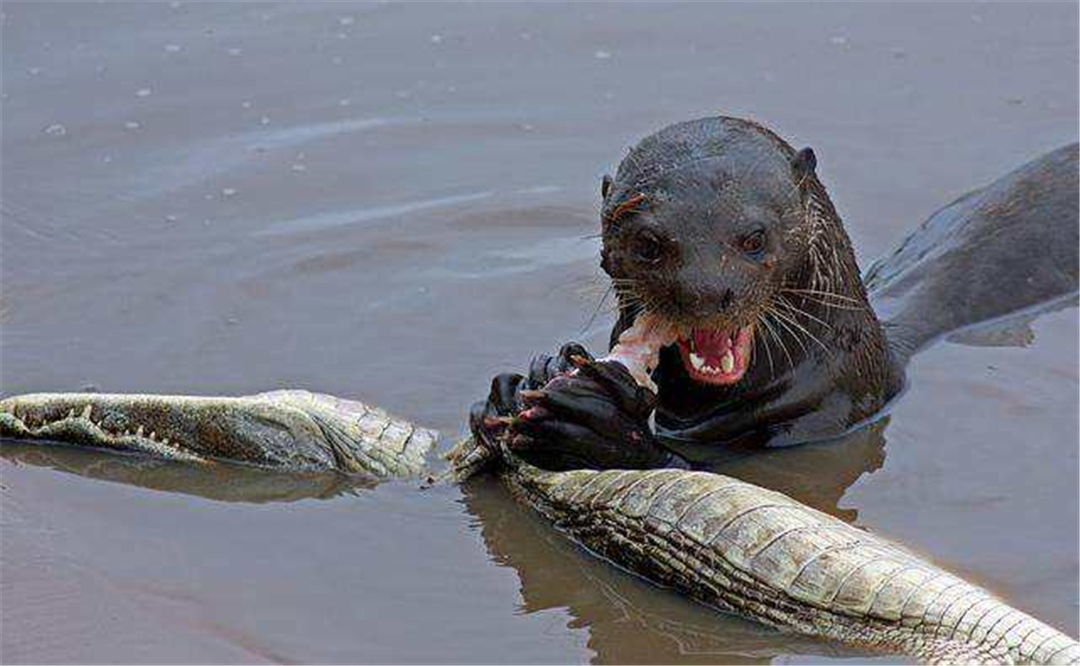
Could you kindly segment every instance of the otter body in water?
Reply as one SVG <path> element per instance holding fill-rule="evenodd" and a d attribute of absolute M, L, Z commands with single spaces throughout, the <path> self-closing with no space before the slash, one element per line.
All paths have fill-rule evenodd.
<path fill-rule="evenodd" d="M 771 133 L 749 122 L 720 117 L 673 126 L 642 142 L 603 187 L 604 268 L 612 277 L 622 307 L 608 356 L 594 362 L 580 345 L 567 345 L 556 358 L 537 357 L 527 375 L 496 376 L 490 399 L 474 407 L 470 422 L 479 437 L 462 441 L 450 453 L 450 475 L 460 479 L 485 468 L 494 469 L 516 496 L 586 547 L 627 569 L 713 606 L 788 631 L 938 663 L 1080 663 L 1078 642 L 890 542 L 775 492 L 720 474 L 681 470 L 546 470 L 533 467 L 659 467 L 694 458 L 686 447 L 726 451 L 730 446 L 788 444 L 837 435 L 874 417 L 902 385 L 902 369 L 913 352 L 948 331 L 1032 307 L 1077 292 L 1077 147 L 1068 145 L 943 208 L 861 281 L 849 241 L 815 173 L 816 159 L 810 150 L 795 151 Z M 231 499 L 293 499 L 363 483 L 355 473 L 381 477 L 418 475 L 437 435 L 361 403 L 303 391 L 283 390 L 237 398 L 92 394 L 37 394 L 0 399 L 0 436 L 148 454 L 214 470 L 221 459 L 301 472 L 294 486 L 275 478 L 271 491 L 253 477 Z M 174 476 L 175 467 L 148 476 L 144 468 L 43 455 L 30 460 L 83 474 L 222 498 L 218 490 Z M 325 478 L 325 470 L 348 471 L 350 481 Z"/>
<path fill-rule="evenodd" d="M 941 334 L 1077 289 L 1077 146 L 1061 148 L 943 209 L 867 277 L 876 292 L 868 293 L 842 222 L 816 174 L 816 157 L 809 147 L 798 151 L 768 129 L 744 119 L 716 117 L 674 124 L 642 140 L 602 184 L 602 268 L 611 278 L 621 313 L 610 338 L 612 346 L 643 312 L 674 327 L 676 342 L 663 348 L 652 377 L 659 391 L 643 395 L 628 372 L 612 361 L 593 361 L 580 345 L 567 344 L 555 358 L 537 357 L 526 376 L 506 373 L 495 378 L 488 401 L 474 404 L 471 421 L 473 433 L 485 438 L 506 434 L 512 449 L 540 465 L 551 467 L 661 466 L 680 462 L 671 451 L 688 458 L 707 457 L 709 448 L 782 446 L 834 438 L 874 418 L 903 385 L 903 368 L 912 352 Z M 903 303 L 879 321 L 871 301 Z M 655 429 L 647 423 L 655 409 Z M 590 372 L 571 371 L 588 364 Z"/>

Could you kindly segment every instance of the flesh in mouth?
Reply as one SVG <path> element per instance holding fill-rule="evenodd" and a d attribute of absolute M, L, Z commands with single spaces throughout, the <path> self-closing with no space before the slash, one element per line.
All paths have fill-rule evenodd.
<path fill-rule="evenodd" d="M 704 383 L 720 385 L 732 384 L 740 380 L 749 366 L 753 340 L 754 326 L 750 325 L 727 330 L 695 328 L 685 338 L 677 334 L 673 327 L 654 315 L 644 314 L 635 321 L 634 325 L 623 333 L 609 355 L 599 360 L 615 360 L 624 364 L 640 385 L 657 390 L 649 375 L 656 366 L 661 348 L 677 341 L 686 370 L 694 380 Z"/>
<path fill-rule="evenodd" d="M 675 342 L 676 336 L 672 327 L 657 317 L 648 313 L 644 313 L 637 318 L 632 326 L 621 334 L 616 344 L 608 355 L 598 360 L 605 361 L 617 361 L 626 366 L 637 383 L 654 391 L 656 387 L 649 375 L 658 364 L 660 349 Z"/>
<path fill-rule="evenodd" d="M 728 330 L 708 329 L 693 329 L 689 336 L 679 340 L 679 347 L 685 368 L 694 380 L 710 384 L 727 385 L 739 381 L 745 373 L 749 365 L 753 339 L 753 325 Z"/>

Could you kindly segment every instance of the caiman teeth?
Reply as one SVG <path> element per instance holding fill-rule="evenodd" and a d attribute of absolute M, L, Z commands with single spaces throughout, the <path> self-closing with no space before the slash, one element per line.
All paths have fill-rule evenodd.
<path fill-rule="evenodd" d="M 92 404 L 87 404 L 83 410 L 80 416 L 83 418 L 90 419 L 92 412 Z"/>
<path fill-rule="evenodd" d="M 142 425 L 138 425 L 135 435 L 137 437 L 143 437 L 144 435 L 144 430 Z"/>

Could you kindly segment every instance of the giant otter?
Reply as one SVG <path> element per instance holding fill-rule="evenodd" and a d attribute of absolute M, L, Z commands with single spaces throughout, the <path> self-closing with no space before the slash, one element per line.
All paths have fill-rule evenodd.
<path fill-rule="evenodd" d="M 578 345 L 566 345 L 556 358 L 535 358 L 527 376 L 498 375 L 489 399 L 474 406 L 470 422 L 479 437 L 462 441 L 449 453 L 453 477 L 461 479 L 493 463 L 513 494 L 588 548 L 627 569 L 709 604 L 789 631 L 937 663 L 1080 663 L 1080 643 L 902 549 L 776 492 L 723 475 L 677 470 L 549 471 L 521 463 L 522 457 L 546 467 L 653 467 L 696 463 L 692 445 L 709 450 L 788 444 L 830 437 L 872 421 L 902 385 L 902 369 L 913 352 L 945 332 L 1022 309 L 1015 322 L 1038 314 L 1028 306 L 1058 307 L 1077 294 L 1077 146 L 1059 148 L 941 210 L 861 280 L 849 241 L 818 179 L 812 150 L 795 151 L 764 128 L 745 121 L 719 117 L 677 125 L 644 140 L 604 185 L 602 264 L 617 288 L 621 311 L 608 356 L 595 361 Z M 102 394 L 36 394 L 0 399 L 0 436 L 148 454 L 215 470 L 221 458 L 310 474 L 285 495 L 256 482 L 229 499 L 284 499 L 342 489 L 311 473 L 332 470 L 386 477 L 419 474 L 437 434 L 355 401 L 299 390 L 279 390 L 241 398 Z M 144 468 L 122 465 L 103 476 L 205 494 L 168 478 L 147 480 Z M 33 461 L 99 477 L 101 464 L 43 454 Z M 857 432 L 862 437 L 884 427 L 880 420 Z"/>
<path fill-rule="evenodd" d="M 474 404 L 469 422 L 474 435 L 486 441 L 500 436 L 525 459 L 543 467 L 649 467 L 691 464 L 711 448 L 783 446 L 833 438 L 873 420 L 904 385 L 904 367 L 912 352 L 942 333 L 1077 289 L 1077 148 L 1064 147 L 955 202 L 934 216 L 891 258 L 901 275 L 890 274 L 890 260 L 870 271 L 882 302 L 911 290 L 883 323 L 877 317 L 843 224 L 816 172 L 817 158 L 809 147 L 797 151 L 769 129 L 748 120 L 714 116 L 668 126 L 638 143 L 601 187 L 602 269 L 610 276 L 621 313 L 611 335 L 612 345 L 644 312 L 677 328 L 678 342 L 663 349 L 653 376 L 658 393 L 640 387 L 617 361 L 595 361 L 579 344 L 567 344 L 556 357 L 536 356 L 526 374 L 496 375 L 488 399 Z"/>

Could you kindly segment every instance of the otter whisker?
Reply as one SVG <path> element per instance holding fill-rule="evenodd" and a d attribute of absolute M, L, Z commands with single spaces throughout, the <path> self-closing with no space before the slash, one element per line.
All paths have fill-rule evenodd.
<path fill-rule="evenodd" d="M 778 345 L 783 352 L 788 361 L 790 369 L 794 371 L 794 364 L 789 352 L 781 337 L 776 332 L 768 320 L 773 313 L 769 311 L 763 313 L 761 321 L 765 326 L 765 328 L 773 339 Z"/>
<path fill-rule="evenodd" d="M 612 287 L 616 292 L 617 294 L 622 295 L 640 297 L 640 295 L 636 285 L 612 283 Z"/>
<path fill-rule="evenodd" d="M 786 300 L 782 295 L 778 295 L 772 302 L 776 305 L 781 307 L 795 316 L 800 315 L 804 316 L 813 321 L 830 330 L 833 329 L 832 325 L 820 318 Z"/>
<path fill-rule="evenodd" d="M 798 333 L 798 331 L 793 329 L 786 321 L 786 317 L 777 311 L 773 310 L 772 314 L 775 318 L 775 320 L 782 328 L 786 330 L 800 347 L 806 356 L 809 352 Z"/>
<path fill-rule="evenodd" d="M 762 335 L 761 340 L 761 344 L 765 351 L 769 365 L 770 377 L 775 377 L 775 370 L 770 348 L 769 347 L 768 342 Z M 762 328 L 761 315 L 759 312 L 755 317 L 756 328 Z M 751 347 L 751 362 L 753 361 L 754 355 L 754 351 L 757 346 L 756 344 Z"/>
<path fill-rule="evenodd" d="M 841 310 L 849 310 L 853 311 L 866 310 L 867 306 L 857 299 L 839 294 L 817 290 L 803 289 L 797 289 L 786 287 L 782 287 L 779 292 L 792 294 L 797 296 L 802 300 L 809 301 L 830 308 Z M 829 299 L 838 299 L 840 303 L 830 301 Z"/>
<path fill-rule="evenodd" d="M 773 329 L 778 343 L 788 361 L 790 369 L 794 370 L 794 364 L 793 357 L 788 347 L 784 341 L 783 332 L 778 329 Z M 779 321 L 775 317 L 775 313 L 770 313 L 770 318 L 777 327 L 779 326 Z"/>
<path fill-rule="evenodd" d="M 806 336 L 820 345 L 825 351 L 829 351 L 827 347 L 823 344 L 811 333 L 807 327 L 794 318 L 793 312 L 775 309 L 772 312 L 779 320 L 787 322 L 796 328 L 798 332 Z M 779 305 L 775 303 L 773 305 Z"/>
<path fill-rule="evenodd" d="M 796 288 L 786 286 L 781 287 L 781 291 L 793 293 L 808 294 L 826 297 L 832 297 L 841 300 L 849 301 L 862 304 L 859 299 L 841 294 L 833 292 L 811 289 Z"/>
<path fill-rule="evenodd" d="M 573 288 L 578 293 L 584 296 L 592 296 L 601 294 L 608 286 L 607 276 L 602 273 L 598 269 L 590 274 L 569 276 L 555 284 L 552 288 L 548 295 L 558 289 L 569 288 Z"/>
<path fill-rule="evenodd" d="M 808 331 L 806 327 L 801 324 L 790 315 L 782 313 L 773 309 L 772 314 L 777 317 L 780 323 L 788 322 L 811 340 L 817 343 L 827 354 L 831 354 L 831 350 L 825 345 L 815 336 Z"/>
<path fill-rule="evenodd" d="M 580 295 L 588 297 L 597 297 L 599 296 L 611 288 L 611 286 L 596 282 L 589 282 L 591 283 L 581 284 L 576 286 L 576 290 Z"/>
<path fill-rule="evenodd" d="M 846 310 L 850 312 L 857 312 L 867 310 L 863 307 L 856 307 L 856 305 L 838 304 L 803 294 L 796 294 L 795 296 L 801 301 L 805 301 L 818 304 L 823 308 L 827 308 L 833 310 Z"/>
<path fill-rule="evenodd" d="M 655 305 L 651 299 L 646 299 L 632 287 L 625 285 L 613 285 L 619 302 L 620 309 L 627 308 L 639 307 L 644 310 L 653 310 Z"/>
<path fill-rule="evenodd" d="M 804 295 L 798 295 L 798 298 L 803 301 L 807 301 L 830 309 L 850 311 L 866 311 L 865 307 L 858 306 L 840 305 L 821 300 Z"/>
<path fill-rule="evenodd" d="M 592 314 L 584 327 L 583 327 L 582 332 L 587 331 L 593 324 L 600 313 L 602 308 L 610 295 L 614 290 L 614 285 L 610 285 L 603 293 Z"/>

